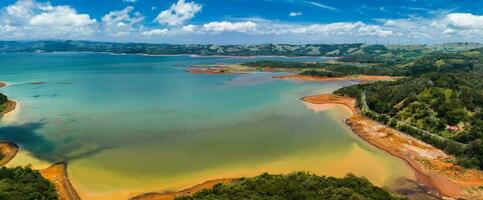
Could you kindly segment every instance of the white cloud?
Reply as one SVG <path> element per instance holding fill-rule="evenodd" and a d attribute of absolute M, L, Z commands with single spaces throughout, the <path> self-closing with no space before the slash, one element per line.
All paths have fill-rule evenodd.
<path fill-rule="evenodd" d="M 139 0 L 123 0 L 123 2 L 134 3 L 138 1 Z"/>
<path fill-rule="evenodd" d="M 137 31 L 138 28 L 142 27 L 141 23 L 145 18 L 138 12 L 131 14 L 134 8 L 131 6 L 127 6 L 124 10 L 112 11 L 105 15 L 102 20 L 104 27 L 104 33 L 114 37 L 130 35 L 132 31 Z"/>
<path fill-rule="evenodd" d="M 475 15 L 468 13 L 449 13 L 445 17 L 436 20 L 431 23 L 431 27 L 441 29 L 443 29 L 443 34 L 449 35 L 454 34 L 462 35 L 470 37 L 478 36 L 479 37 L 483 37 L 483 15 Z"/>
<path fill-rule="evenodd" d="M 44 3 L 33 0 L 18 0 L 17 2 L 4 8 L 0 13 L 0 38 L 21 39 L 55 38 L 77 38 L 91 35 L 96 31 L 95 26 L 97 24 L 96 20 L 91 18 L 88 14 L 80 14 L 72 7 L 63 5 L 59 6 L 53 6 L 48 2 Z"/>
<path fill-rule="evenodd" d="M 40 13 L 32 17 L 29 21 L 29 25 L 40 26 L 67 26 L 78 27 L 91 25 L 97 22 L 95 19 L 91 19 L 88 14 L 78 14 L 75 10 L 68 6 L 57 6 L 53 7 L 49 6 L 44 8 L 46 12 Z"/>
<path fill-rule="evenodd" d="M 291 12 L 290 11 L 289 16 L 293 17 L 300 16 L 304 13 L 301 12 Z"/>
<path fill-rule="evenodd" d="M 230 32 L 237 32 L 248 33 L 254 31 L 257 26 L 258 25 L 253 22 L 249 21 L 245 22 L 231 22 L 224 21 L 220 22 L 211 22 L 203 25 L 202 27 L 202 31 L 205 32 L 209 33 Z"/>
<path fill-rule="evenodd" d="M 170 8 L 167 10 L 163 11 L 156 17 L 155 21 L 156 21 L 161 24 L 166 24 L 170 26 L 178 26 L 184 24 L 184 22 L 194 17 L 197 13 L 201 11 L 202 7 L 201 5 L 196 3 L 197 2 L 185 2 L 185 0 L 178 0 L 178 2 L 174 4 L 172 4 Z"/>
<path fill-rule="evenodd" d="M 443 13 L 431 19 L 419 17 L 412 17 L 405 19 L 397 19 L 377 20 L 383 22 L 383 25 L 386 29 L 399 32 L 402 36 L 418 38 L 435 39 L 447 38 L 441 41 L 443 42 L 452 37 L 453 39 L 458 40 L 480 37 L 483 37 L 483 16 L 479 15 L 475 15 L 468 13 Z"/>
<path fill-rule="evenodd" d="M 376 25 L 369 25 L 362 22 L 357 22 L 353 23 L 347 22 L 338 23 L 320 24 L 304 25 L 283 23 L 272 21 L 254 22 L 250 21 L 236 22 L 223 21 L 219 22 L 211 22 L 200 25 L 188 25 L 178 28 L 170 29 L 168 33 L 173 35 L 182 34 L 218 34 L 232 32 L 249 34 L 250 35 L 295 35 L 314 35 L 337 36 L 363 36 L 386 37 L 393 35 L 395 31 L 384 29 L 386 28 Z"/>
<path fill-rule="evenodd" d="M 168 33 L 168 29 L 152 29 L 154 30 L 146 31 L 142 32 L 141 34 L 145 36 L 153 36 L 166 35 Z"/>

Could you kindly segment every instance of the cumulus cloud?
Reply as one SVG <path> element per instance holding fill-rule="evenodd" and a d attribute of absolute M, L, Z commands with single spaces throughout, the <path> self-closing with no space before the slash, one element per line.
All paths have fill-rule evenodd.
<path fill-rule="evenodd" d="M 49 2 L 43 3 L 32 0 L 18 0 L 17 2 L 3 9 L 0 14 L 0 38 L 11 38 L 15 39 L 20 38 L 26 39 L 29 38 L 33 39 L 40 38 L 56 38 L 60 37 L 75 38 L 92 35 L 95 31 L 96 20 L 91 18 L 88 14 L 80 14 L 73 8 L 69 6 L 52 6 Z"/>
<path fill-rule="evenodd" d="M 200 12 L 203 6 L 195 2 L 187 2 L 184 0 L 178 0 L 178 2 L 171 5 L 172 6 L 168 9 L 163 11 L 156 17 L 155 21 L 156 21 L 161 24 L 166 24 L 170 26 L 178 26 L 184 24 L 184 22 L 192 18 L 196 15 L 196 13 Z"/>
<path fill-rule="evenodd" d="M 483 16 L 479 15 L 475 15 L 468 13 L 444 13 L 431 19 L 419 17 L 412 17 L 405 19 L 394 19 L 380 20 L 385 28 L 394 32 L 398 32 L 400 37 L 401 36 L 426 39 L 432 39 L 444 37 L 448 38 L 452 37 L 460 40 L 464 38 L 468 39 L 472 38 L 483 37 Z"/>
<path fill-rule="evenodd" d="M 134 3 L 138 1 L 139 0 L 123 0 L 123 2 Z"/>
<path fill-rule="evenodd" d="M 440 29 L 443 29 L 443 33 L 448 35 L 451 34 L 456 34 L 468 36 L 473 37 L 471 36 L 476 36 L 483 37 L 483 15 L 474 15 L 470 13 L 451 13 L 440 19 L 433 21 L 431 24 L 432 27 Z"/>
<path fill-rule="evenodd" d="M 233 22 L 224 21 L 220 22 L 212 22 L 201 25 L 188 25 L 184 26 L 179 30 L 170 30 L 173 34 L 174 32 L 181 33 L 208 34 L 218 34 L 228 32 L 232 32 L 243 33 L 253 35 L 330 35 L 340 36 L 341 35 L 364 36 L 387 37 L 394 33 L 390 30 L 386 30 L 382 27 L 377 25 L 369 25 L 362 22 L 348 23 L 339 23 L 319 24 L 305 25 L 281 23 L 271 21 L 259 22 L 246 21 L 242 22 Z"/>
<path fill-rule="evenodd" d="M 205 32 L 211 33 L 228 32 L 240 32 L 245 33 L 249 32 L 254 31 L 257 25 L 253 22 L 249 21 L 245 22 L 231 22 L 223 21 L 221 22 L 211 22 L 203 25 L 202 27 L 202 31 Z"/>
<path fill-rule="evenodd" d="M 141 34 L 145 36 L 155 36 L 166 35 L 168 33 L 168 29 L 152 29 L 154 30 L 146 31 L 142 32 Z"/>
<path fill-rule="evenodd" d="M 141 27 L 142 27 L 141 23 L 144 19 L 140 12 L 135 12 L 131 14 L 134 8 L 131 6 L 127 6 L 124 10 L 112 11 L 105 15 L 102 19 L 103 24 L 105 33 L 109 35 L 117 37 L 122 36 L 130 35 L 134 31 Z"/>
<path fill-rule="evenodd" d="M 291 12 L 290 11 L 289 16 L 293 17 L 300 16 L 303 14 L 300 12 Z"/>

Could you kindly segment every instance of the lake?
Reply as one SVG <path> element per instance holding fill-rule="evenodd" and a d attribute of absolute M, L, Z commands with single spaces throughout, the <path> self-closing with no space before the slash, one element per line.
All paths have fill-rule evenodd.
<path fill-rule="evenodd" d="M 263 172 L 278 173 L 288 173 L 296 171 L 307 171 L 321 175 L 342 176 L 348 173 L 364 176 L 377 185 L 390 185 L 399 177 L 414 178 L 412 170 L 400 160 L 368 144 L 353 134 L 343 121 L 350 113 L 344 108 L 335 106 L 319 112 L 310 109 L 299 98 L 304 96 L 331 92 L 339 88 L 357 83 L 348 81 L 311 83 L 279 80 L 272 79 L 273 73 L 256 73 L 236 75 L 213 75 L 191 74 L 184 71 L 187 66 L 202 64 L 235 63 L 259 60 L 320 61 L 328 58 L 309 58 L 255 57 L 249 58 L 119 55 L 96 53 L 17 53 L 13 54 L 0 54 L 0 80 L 12 84 L 0 90 L 20 104 L 19 108 L 2 119 L 0 130 L 0 139 L 15 142 L 22 148 L 16 158 L 10 162 L 8 166 L 14 166 L 31 164 L 34 168 L 44 168 L 55 162 L 67 161 L 69 177 L 82 199 L 124 199 L 145 192 L 181 189 L 211 179 L 258 175 Z"/>

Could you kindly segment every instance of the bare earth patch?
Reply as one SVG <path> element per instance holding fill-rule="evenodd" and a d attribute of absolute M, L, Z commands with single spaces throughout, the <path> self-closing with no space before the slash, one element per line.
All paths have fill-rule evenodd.
<path fill-rule="evenodd" d="M 16 144 L 9 142 L 0 142 L 0 153 L 4 154 L 3 155 L 3 157 L 0 161 L 0 166 L 2 166 L 6 164 L 15 157 L 15 156 L 18 151 L 18 147 Z"/>
<path fill-rule="evenodd" d="M 59 200 L 80 200 L 80 198 L 70 182 L 69 178 L 68 177 L 66 169 L 67 165 L 64 163 L 57 163 L 48 168 L 41 170 L 40 171 L 41 175 L 46 179 L 53 183 L 56 189 L 57 195 L 58 193 Z"/>

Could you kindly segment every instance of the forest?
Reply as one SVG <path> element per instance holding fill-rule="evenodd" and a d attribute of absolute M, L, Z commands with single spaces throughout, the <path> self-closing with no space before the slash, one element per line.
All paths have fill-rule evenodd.
<path fill-rule="evenodd" d="M 8 100 L 7 96 L 1 93 L 0 94 L 0 112 L 2 112 L 4 110 L 5 104 Z"/>
<path fill-rule="evenodd" d="M 180 197 L 176 200 L 186 200 L 209 199 L 217 200 L 228 199 L 238 200 L 245 199 L 275 199 L 298 200 L 302 199 L 325 200 L 347 200 L 345 199 L 358 200 L 370 199 L 377 200 L 389 200 L 404 199 L 406 198 L 397 197 L 379 187 L 373 185 L 367 179 L 358 177 L 350 174 L 342 178 L 319 176 L 302 172 L 285 175 L 272 175 L 265 173 L 256 177 L 250 178 L 240 178 L 228 184 L 217 184 L 211 189 L 205 189 L 191 196 Z"/>
<path fill-rule="evenodd" d="M 448 54 L 436 56 L 426 56 L 406 64 L 406 78 L 390 82 L 378 82 L 370 84 L 355 85 L 337 90 L 334 94 L 349 96 L 357 98 L 359 107 L 366 115 L 390 126 L 412 135 L 447 152 L 456 156 L 459 164 L 463 166 L 483 169 L 483 82 L 483 59 L 482 48 L 458 54 Z M 367 109 L 363 109 L 365 105 Z"/>
<path fill-rule="evenodd" d="M 48 181 L 43 178 L 38 171 L 34 170 L 29 167 L 18 167 L 12 168 L 0 167 L 0 199 L 5 200 L 54 200 L 58 199 L 57 194 L 53 185 Z"/>

